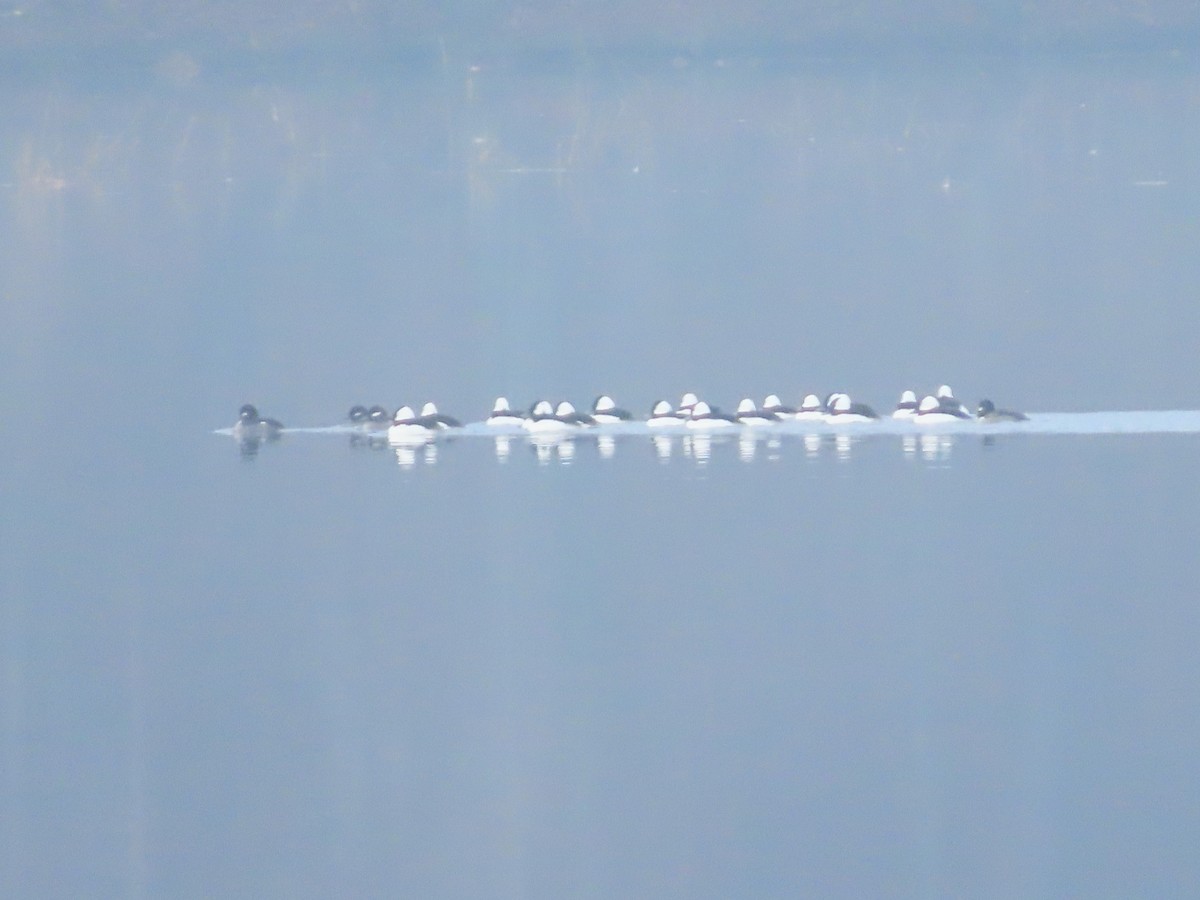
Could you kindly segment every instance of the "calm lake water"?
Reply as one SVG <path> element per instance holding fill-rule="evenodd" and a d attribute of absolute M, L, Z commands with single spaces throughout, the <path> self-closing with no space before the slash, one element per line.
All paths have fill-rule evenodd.
<path fill-rule="evenodd" d="M 963 396 L 1038 411 L 1196 409 L 1200 82 L 1190 58 L 946 61 L 944 65 L 709 61 L 536 66 L 453 59 L 422 69 L 233 74 L 174 63 L 151 77 L 35 78 L 2 88 L 0 258 L 3 441 L 0 894 L 7 896 L 409 896 L 418 897 L 1181 896 L 1200 890 L 1193 836 L 1200 825 L 1199 433 L 1043 433 L 716 441 L 706 453 L 636 435 L 545 449 L 472 436 L 399 455 L 326 432 L 292 433 L 248 456 L 222 434 L 246 401 L 296 427 L 338 424 L 351 404 L 436 402 L 461 419 L 482 418 L 495 395 L 568 397 L 582 405 L 602 389 L 637 411 L 691 389 L 720 399 L 843 388 L 887 410 L 901 390 L 951 381 Z"/>

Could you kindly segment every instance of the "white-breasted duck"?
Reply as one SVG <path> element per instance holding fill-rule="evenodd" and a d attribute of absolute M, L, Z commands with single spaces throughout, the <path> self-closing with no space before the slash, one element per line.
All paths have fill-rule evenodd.
<path fill-rule="evenodd" d="M 773 412 L 758 409 L 752 399 L 746 397 L 738 405 L 735 418 L 739 424 L 754 427 L 775 424 L 780 421 L 780 417 Z"/>
<path fill-rule="evenodd" d="M 781 419 L 790 418 L 796 415 L 797 409 L 783 404 L 779 396 L 775 394 L 771 394 L 765 398 L 762 405 L 762 409 L 767 412 L 773 413 Z"/>
<path fill-rule="evenodd" d="M 901 395 L 900 399 L 892 415 L 893 419 L 909 419 L 916 415 L 919 407 L 919 403 L 914 392 L 910 390 L 905 390 Z"/>
<path fill-rule="evenodd" d="M 687 421 L 687 417 L 675 411 L 667 400 L 661 400 L 654 404 L 650 415 L 646 422 L 647 427 L 666 427 L 682 425 Z"/>
<path fill-rule="evenodd" d="M 428 427 L 438 429 L 457 428 L 462 427 L 461 422 L 453 417 L 439 413 L 436 405 L 432 402 L 427 402 L 422 408 L 418 421 Z"/>
<path fill-rule="evenodd" d="M 689 428 L 706 430 L 735 427 L 739 424 L 734 416 L 712 409 L 706 401 L 698 401 L 692 408 L 687 424 Z"/>
<path fill-rule="evenodd" d="M 686 417 L 690 417 L 693 410 L 699 401 L 697 393 L 687 392 L 682 395 L 678 408 L 679 415 Z"/>
<path fill-rule="evenodd" d="M 973 418 L 968 414 L 964 413 L 957 402 L 945 402 L 937 396 L 928 395 L 922 399 L 915 416 L 910 420 L 919 425 L 932 425 L 953 423 Z"/>
<path fill-rule="evenodd" d="M 412 407 L 406 405 L 397 409 L 392 418 L 392 422 L 387 431 L 388 440 L 392 443 L 407 443 L 424 441 L 429 439 L 441 429 L 438 425 L 423 421 L 423 417 L 417 416 Z"/>
<path fill-rule="evenodd" d="M 501 396 L 496 399 L 492 411 L 486 420 L 486 424 L 495 427 L 520 427 L 525 421 L 525 416 L 511 409 L 509 402 L 506 397 Z"/>
<path fill-rule="evenodd" d="M 853 402 L 848 394 L 841 392 L 835 392 L 828 397 L 827 402 L 828 411 L 826 415 L 826 422 L 833 424 L 847 424 L 873 421 L 879 418 L 876 412 L 867 404 Z"/>
<path fill-rule="evenodd" d="M 941 384 L 936 392 L 936 396 L 942 406 L 948 410 L 955 407 L 965 417 L 970 418 L 970 410 L 955 397 L 951 388 L 948 384 Z"/>
<path fill-rule="evenodd" d="M 595 400 L 592 407 L 592 417 L 596 424 L 616 424 L 630 421 L 634 418 L 627 410 L 617 407 L 613 399 L 608 395 L 600 395 Z"/>
<path fill-rule="evenodd" d="M 240 408 L 238 418 L 233 427 L 234 437 L 254 439 L 273 439 L 279 436 L 284 427 L 282 423 L 275 419 L 260 416 L 256 407 L 251 404 L 245 404 Z"/>
<path fill-rule="evenodd" d="M 809 393 L 803 399 L 800 407 L 795 414 L 794 418 L 798 420 L 824 420 L 827 410 L 819 397 L 815 394 Z"/>
<path fill-rule="evenodd" d="M 596 420 L 589 414 L 578 412 L 570 402 L 566 401 L 561 401 L 555 409 L 555 416 L 567 424 L 578 426 L 591 426 L 597 424 Z"/>

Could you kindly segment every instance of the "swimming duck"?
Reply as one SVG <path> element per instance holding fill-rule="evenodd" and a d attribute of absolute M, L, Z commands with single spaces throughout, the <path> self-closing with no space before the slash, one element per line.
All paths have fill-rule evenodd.
<path fill-rule="evenodd" d="M 661 400 L 653 405 L 650 417 L 646 421 L 647 427 L 664 427 L 681 425 L 686 422 L 686 417 L 672 409 L 671 404 L 665 400 Z"/>
<path fill-rule="evenodd" d="M 486 420 L 487 425 L 498 427 L 518 427 L 524 423 L 525 417 L 511 409 L 508 399 L 502 396 L 496 399 L 492 411 Z"/>
<path fill-rule="evenodd" d="M 592 409 L 592 417 L 597 424 L 615 424 L 632 420 L 632 416 L 627 410 L 616 407 L 614 400 L 609 395 L 600 395 L 595 399 Z"/>
<path fill-rule="evenodd" d="M 954 397 L 951 387 L 947 384 L 943 384 L 937 389 L 936 396 L 943 407 L 948 409 L 955 408 L 962 413 L 962 417 L 970 418 L 970 412 L 968 408 Z"/>
<path fill-rule="evenodd" d="M 427 440 L 441 428 L 436 423 L 423 421 L 423 417 L 418 417 L 411 407 L 406 405 L 397 409 L 387 433 L 389 442 L 396 443 L 407 443 Z"/>
<path fill-rule="evenodd" d="M 843 424 L 872 421 L 878 419 L 877 413 L 867 404 L 853 402 L 847 393 L 838 392 L 830 395 L 827 401 L 828 412 L 826 416 L 826 421 L 832 424 Z"/>
<path fill-rule="evenodd" d="M 816 394 L 811 393 L 806 395 L 803 399 L 800 407 L 793 417 L 798 420 L 824 420 L 827 410 L 823 403 Z"/>
<path fill-rule="evenodd" d="M 997 409 L 989 399 L 980 400 L 977 415 L 978 419 L 982 422 L 988 423 L 1028 421 L 1028 416 L 1020 412 L 1004 409 Z"/>
<path fill-rule="evenodd" d="M 892 414 L 893 419 L 909 419 L 916 415 L 919 405 L 914 391 L 906 390 L 901 395 L 900 400 Z"/>
<path fill-rule="evenodd" d="M 712 409 L 708 403 L 703 401 L 698 401 L 692 408 L 687 424 L 688 428 L 701 429 L 714 429 L 735 427 L 738 423 L 734 416 Z"/>
<path fill-rule="evenodd" d="M 774 424 L 780 421 L 780 417 L 773 412 L 757 409 L 752 399 L 746 398 L 739 403 L 735 416 L 736 421 L 740 424 L 750 426 L 760 426 Z"/>
<path fill-rule="evenodd" d="M 454 418 L 439 413 L 436 406 L 433 402 L 428 402 L 422 407 L 421 416 L 416 420 L 427 427 L 439 429 L 455 428 L 461 427 L 461 422 Z"/>
<path fill-rule="evenodd" d="M 972 417 L 963 411 L 958 403 L 951 396 L 950 403 L 936 396 L 928 395 L 922 399 L 915 416 L 910 419 L 916 424 L 923 425 L 946 424 L 966 420 Z"/>
<path fill-rule="evenodd" d="M 766 397 L 763 402 L 762 409 L 767 412 L 773 413 L 781 419 L 794 417 L 797 411 L 795 408 L 784 405 L 779 396 L 775 394 L 771 394 Z"/>
<path fill-rule="evenodd" d="M 284 426 L 279 421 L 272 418 L 264 418 L 260 416 L 255 406 L 251 404 L 244 404 L 239 411 L 239 416 L 233 427 L 234 436 L 241 438 L 263 438 L 272 439 L 278 437 Z"/>

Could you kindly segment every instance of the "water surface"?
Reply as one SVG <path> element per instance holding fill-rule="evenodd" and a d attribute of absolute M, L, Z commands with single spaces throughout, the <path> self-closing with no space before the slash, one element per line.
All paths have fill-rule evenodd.
<path fill-rule="evenodd" d="M 463 54 L 307 68 L 222 66 L 200 49 L 168 66 L 29 75 L 6 83 L 0 142 L 0 338 L 3 801 L 0 805 L 0 892 L 7 896 L 1152 896 L 1196 893 L 1198 566 L 1196 308 L 1196 75 L 1189 55 L 956 54 L 927 65 L 889 58 L 529 57 Z M 328 429 L 355 403 L 436 402 L 465 420 L 482 416 L 495 396 L 588 398 L 603 390 L 637 411 L 689 389 L 722 399 L 843 389 L 886 410 L 905 387 L 925 391 L 949 379 L 969 403 L 982 396 L 1035 413 L 1029 429 L 858 432 L 659 442 L 637 431 L 543 447 L 470 435 L 398 452 L 331 431 L 290 433 L 247 454 L 218 430 L 248 401 L 292 426 Z"/>

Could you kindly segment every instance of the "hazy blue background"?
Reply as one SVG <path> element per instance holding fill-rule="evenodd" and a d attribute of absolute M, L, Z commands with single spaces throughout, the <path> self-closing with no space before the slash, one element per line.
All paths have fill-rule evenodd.
<path fill-rule="evenodd" d="M 16 896 L 1108 896 L 1195 894 L 1198 803 L 1197 440 L 1194 435 L 954 438 L 929 453 L 905 453 L 895 434 L 808 454 L 796 437 L 744 465 L 734 444 L 717 445 L 707 466 L 676 453 L 664 466 L 646 440 L 623 440 L 610 460 L 583 444 L 571 465 L 540 465 L 523 445 L 501 464 L 488 440 L 458 440 L 409 470 L 333 435 L 291 435 L 247 461 L 216 429 L 247 401 L 294 426 L 337 423 L 351 404 L 435 401 L 464 420 L 483 416 L 496 393 L 588 400 L 602 389 L 636 410 L 691 388 L 729 405 L 743 395 L 845 389 L 880 407 L 948 379 L 962 396 L 1035 410 L 1195 408 L 1199 306 L 1200 21 L 1191 4 L 1069 4 L 1011 15 L 1006 4 L 758 4 L 710 7 L 310 4 L 277 10 L 256 3 L 126 4 L 119 9 L 33 3 L 0 9 L 0 364 L 3 801 L 0 805 L 0 894 Z"/>

